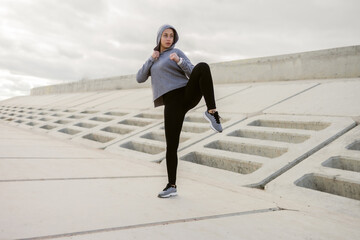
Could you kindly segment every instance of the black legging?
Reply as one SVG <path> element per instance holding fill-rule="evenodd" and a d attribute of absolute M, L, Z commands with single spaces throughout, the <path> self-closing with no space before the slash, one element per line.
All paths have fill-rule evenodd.
<path fill-rule="evenodd" d="M 199 63 L 194 68 L 186 86 L 169 92 L 163 95 L 164 104 L 165 106 L 164 111 L 165 133 L 167 149 L 166 150 L 166 160 L 168 176 L 168 180 L 170 184 L 176 184 L 176 176 L 178 160 L 177 153 L 181 131 L 185 115 L 188 111 L 197 105 L 203 96 L 205 100 L 208 110 L 212 109 L 216 109 L 212 78 L 209 66 L 205 63 Z"/>

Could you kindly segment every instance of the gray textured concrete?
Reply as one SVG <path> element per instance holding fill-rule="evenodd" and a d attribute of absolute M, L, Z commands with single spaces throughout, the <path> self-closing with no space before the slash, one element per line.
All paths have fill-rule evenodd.
<path fill-rule="evenodd" d="M 163 125 L 163 107 L 154 109 L 151 100 L 151 88 L 146 88 L 39 95 L 17 97 L 0 102 L 0 239 L 170 239 L 206 239 L 360 239 L 360 137 L 359 78 L 335 79 L 312 79 L 292 81 L 254 82 L 215 85 L 215 95 L 224 130 L 221 134 L 214 133 L 202 116 L 206 108 L 204 101 L 188 113 L 184 121 L 179 150 L 178 183 L 179 196 L 171 199 L 158 199 L 157 194 L 167 183 L 165 156 L 165 139 Z M 300 61 L 314 57 L 322 59 L 331 53 L 334 58 L 314 66 L 324 64 L 333 69 L 333 63 L 360 62 L 348 52 L 358 47 L 340 49 L 318 52 L 289 56 L 280 61 L 295 61 L 294 69 L 304 68 Z"/>
<path fill-rule="evenodd" d="M 189 162 L 227 170 L 239 173 L 233 178 L 227 178 L 226 181 L 230 181 L 245 186 L 263 187 L 268 182 L 275 178 L 307 157 L 355 126 L 355 122 L 350 118 L 311 117 L 305 116 L 269 115 L 259 115 L 248 119 L 225 130 L 222 134 L 218 134 L 186 149 L 179 152 L 180 159 Z"/>
<path fill-rule="evenodd" d="M 326 219 L 321 219 L 311 214 L 305 212 L 291 211 L 269 211 L 264 213 L 249 212 L 245 212 L 232 216 L 222 216 L 206 219 L 199 221 L 191 221 L 174 224 L 169 224 L 165 225 L 161 224 L 142 228 L 113 231 L 60 238 L 61 239 L 87 240 L 104 239 L 163 239 L 165 235 L 169 239 L 204 239 L 208 240 L 227 239 L 235 240 L 242 239 L 251 239 L 255 240 L 262 239 L 299 239 L 297 240 L 312 239 L 324 240 L 331 239 L 355 239 L 359 237 L 356 223 L 353 223 L 348 226 L 344 226 L 338 219 L 328 215 Z"/>
<path fill-rule="evenodd" d="M 309 90 L 284 102 L 265 110 L 265 113 L 289 114 L 306 115 L 350 116 L 360 116 L 360 105 L 359 107 L 360 99 L 360 81 L 357 79 L 344 79 L 340 81 L 328 82 L 324 82 Z"/>
<path fill-rule="evenodd" d="M 172 239 L 194 238 L 201 239 L 237 239 L 241 238 L 252 239 L 357 239 L 360 235 L 358 228 L 359 220 L 358 209 L 353 209 L 353 214 L 333 208 L 327 209 L 323 207 L 326 203 L 344 203 L 344 199 L 338 199 L 331 196 L 323 199 L 323 206 L 315 206 L 286 198 L 270 192 L 246 188 L 220 182 L 214 183 L 180 168 L 179 188 L 180 196 L 170 199 L 158 199 L 156 194 L 166 181 L 165 170 L 162 165 L 117 156 L 104 151 L 89 148 L 26 129 L 18 128 L 4 123 L 0 123 L 2 133 L 0 137 L 0 163 L 1 167 L 0 182 L 0 239 L 169 239 L 169 233 Z M 223 172 L 223 179 L 228 176 L 228 172 Z M 346 204 L 343 208 L 348 209 Z"/>
<path fill-rule="evenodd" d="M 295 168 L 288 171 L 278 178 L 270 183 L 266 187 L 267 190 L 280 195 L 285 195 L 289 198 L 295 199 L 305 204 L 325 207 L 355 216 L 360 217 L 360 137 L 360 127 L 358 126 L 345 134 L 338 139 L 303 161 Z"/>
<path fill-rule="evenodd" d="M 213 64 L 212 69 L 213 75 L 218 83 L 260 82 L 267 81 L 317 79 L 342 78 L 349 78 L 360 77 L 360 70 L 359 66 L 360 58 L 360 45 L 355 46 L 322 50 L 316 51 L 299 53 L 242 60 L 220 63 Z"/>

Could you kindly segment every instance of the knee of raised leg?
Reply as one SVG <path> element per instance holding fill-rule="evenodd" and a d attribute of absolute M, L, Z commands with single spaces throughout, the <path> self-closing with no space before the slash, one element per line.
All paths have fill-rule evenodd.
<path fill-rule="evenodd" d="M 204 62 L 201 62 L 197 64 L 197 67 L 201 68 L 203 70 L 210 70 L 210 68 L 208 64 Z"/>

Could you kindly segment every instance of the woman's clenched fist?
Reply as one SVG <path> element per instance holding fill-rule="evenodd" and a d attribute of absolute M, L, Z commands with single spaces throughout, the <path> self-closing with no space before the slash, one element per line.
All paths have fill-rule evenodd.
<path fill-rule="evenodd" d="M 152 58 L 156 60 L 158 59 L 160 54 L 159 51 L 154 51 L 152 55 Z"/>
<path fill-rule="evenodd" d="M 180 59 L 176 53 L 172 53 L 171 55 L 170 53 L 170 59 L 176 62 L 177 64 L 180 60 Z"/>

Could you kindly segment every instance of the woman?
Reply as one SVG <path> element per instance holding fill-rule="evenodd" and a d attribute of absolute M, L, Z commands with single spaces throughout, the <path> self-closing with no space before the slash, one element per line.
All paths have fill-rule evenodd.
<path fill-rule="evenodd" d="M 179 38 L 178 34 L 174 27 L 170 25 L 164 25 L 160 27 L 157 36 L 157 44 L 152 55 L 137 73 L 137 82 L 141 83 L 146 81 L 150 75 L 152 84 L 153 98 L 155 107 L 165 105 L 164 110 L 164 115 L 165 135 L 167 148 L 166 153 L 166 161 L 168 177 L 168 183 L 162 192 L 159 193 L 158 197 L 165 198 L 177 195 L 176 180 L 177 165 L 178 161 L 177 155 L 177 151 L 179 144 L 179 140 L 185 114 L 191 109 L 197 105 L 203 96 L 207 106 L 207 110 L 204 114 L 205 119 L 210 122 L 211 128 L 217 132 L 222 132 L 222 128 L 216 108 L 215 101 L 212 78 L 209 66 L 205 63 L 200 63 L 194 66 L 182 51 L 174 47 Z"/>

